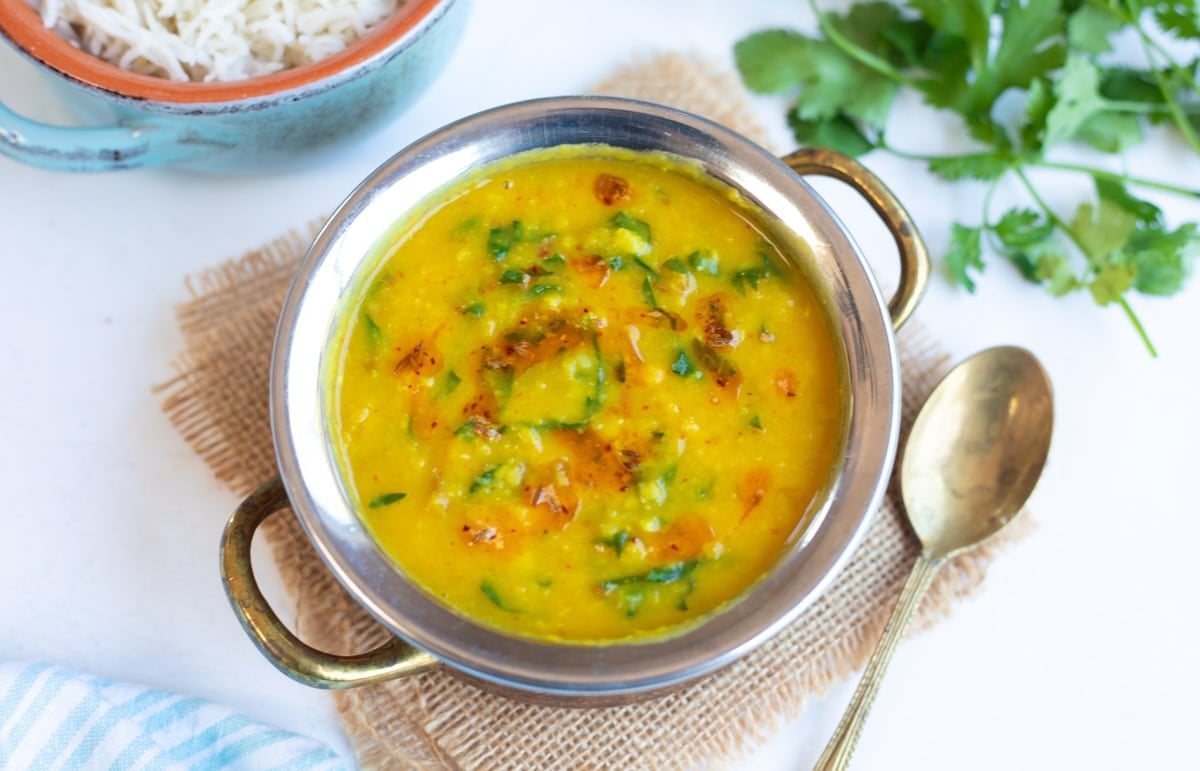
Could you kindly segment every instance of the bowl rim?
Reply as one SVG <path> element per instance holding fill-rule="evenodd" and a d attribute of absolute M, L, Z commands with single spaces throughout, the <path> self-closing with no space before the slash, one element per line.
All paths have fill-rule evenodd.
<path fill-rule="evenodd" d="M 621 98 L 588 96 L 543 98 L 492 108 L 437 130 L 399 152 L 363 181 L 330 217 L 301 263 L 280 315 L 270 375 L 271 424 L 281 476 L 299 522 L 326 565 L 357 602 L 394 633 L 471 678 L 536 696 L 601 703 L 612 697 L 661 692 L 725 666 L 765 642 L 816 600 L 849 560 L 879 508 L 896 455 L 900 418 L 900 369 L 894 334 L 885 302 L 863 256 L 840 221 L 806 182 L 775 156 L 740 135 L 706 119 L 660 105 Z M 474 168 L 537 147 L 591 142 L 637 150 L 659 150 L 698 161 L 711 176 L 738 189 L 747 200 L 794 230 L 785 251 L 807 244 L 822 280 L 830 282 L 827 307 L 842 343 L 847 384 L 846 427 L 839 472 L 808 531 L 738 600 L 675 635 L 603 645 L 548 642 L 519 637 L 467 619 L 435 601 L 405 578 L 370 536 L 354 512 L 328 441 L 324 387 L 325 358 L 343 301 L 360 270 L 370 270 L 369 256 L 390 225 Z M 555 142 L 556 131 L 578 138 Z"/>
<path fill-rule="evenodd" d="M 23 0 L 0 3 L 0 37 L 6 38 L 21 54 L 74 83 L 115 96 L 137 101 L 184 105 L 233 103 L 258 100 L 340 79 L 375 60 L 384 60 L 407 47 L 433 22 L 456 0 L 410 0 L 401 3 L 393 14 L 362 37 L 339 52 L 313 63 L 262 76 L 235 81 L 183 82 L 131 72 L 86 52 L 43 24 L 38 10 Z"/>

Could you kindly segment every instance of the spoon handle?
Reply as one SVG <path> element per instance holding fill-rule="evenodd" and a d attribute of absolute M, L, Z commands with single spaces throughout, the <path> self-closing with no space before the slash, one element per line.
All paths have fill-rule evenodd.
<path fill-rule="evenodd" d="M 815 771 L 833 771 L 845 769 L 848 765 L 884 674 L 910 620 L 942 563 L 921 553 L 907 580 L 843 717 L 815 767 Z"/>

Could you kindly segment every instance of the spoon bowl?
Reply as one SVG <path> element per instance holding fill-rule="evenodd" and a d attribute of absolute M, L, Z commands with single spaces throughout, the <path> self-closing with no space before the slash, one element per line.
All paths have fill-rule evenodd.
<path fill-rule="evenodd" d="M 953 369 L 929 397 L 912 426 L 901 464 L 901 490 L 908 518 L 926 553 L 935 558 L 948 558 L 979 543 L 1002 528 L 1019 512 L 1039 479 L 1048 454 L 1053 422 L 1052 390 L 1047 375 L 1036 359 L 1024 349 L 1008 346 L 985 350 Z"/>
<path fill-rule="evenodd" d="M 901 492 L 909 520 L 923 547 L 840 724 L 815 767 L 820 771 L 846 768 L 887 667 L 912 616 L 940 567 L 949 559 L 994 535 L 1016 516 L 1036 485 L 1048 457 L 1053 421 L 1053 400 L 1050 382 L 1038 359 L 1022 348 L 1007 346 L 986 349 L 958 365 L 938 384 L 913 422 L 901 464 Z"/>

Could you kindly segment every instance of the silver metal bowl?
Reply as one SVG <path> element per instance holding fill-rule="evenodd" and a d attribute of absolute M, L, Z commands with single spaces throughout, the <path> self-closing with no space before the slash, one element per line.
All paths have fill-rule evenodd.
<path fill-rule="evenodd" d="M 808 607 L 837 574 L 863 536 L 886 488 L 896 451 L 900 414 L 900 375 L 893 329 L 913 310 L 928 277 L 928 259 L 911 220 L 883 185 L 855 161 L 830 151 L 803 150 L 781 160 L 737 134 L 707 120 L 658 105 L 614 98 L 575 97 L 535 100 L 489 110 L 440 129 L 398 153 L 363 182 L 336 211 L 316 239 L 300 267 L 280 318 L 272 365 L 270 404 L 280 475 L 251 496 L 230 520 L 222 549 L 223 577 L 236 613 L 263 652 L 287 674 L 317 687 L 347 687 L 443 665 L 470 679 L 530 698 L 578 704 L 606 704 L 658 693 L 710 673 L 759 646 Z M 701 165 L 710 176 L 734 188 L 763 212 L 761 225 L 801 266 L 825 303 L 842 350 L 847 395 L 841 458 L 811 525 L 766 574 L 736 601 L 676 636 L 603 645 L 537 642 L 481 625 L 440 604 L 411 582 L 381 550 L 356 514 L 331 450 L 327 364 L 337 320 L 385 233 L 400 218 L 428 204 L 434 195 L 478 167 L 530 150 L 583 143 L 671 154 Z M 249 544 L 258 522 L 289 503 L 320 556 L 347 591 L 398 638 L 372 652 L 348 659 L 318 652 L 301 643 L 280 623 L 259 592 L 249 568 Z M 884 217 L 901 251 L 901 286 L 888 308 L 864 259 L 845 228 L 799 174 L 823 174 L 848 181 Z"/>

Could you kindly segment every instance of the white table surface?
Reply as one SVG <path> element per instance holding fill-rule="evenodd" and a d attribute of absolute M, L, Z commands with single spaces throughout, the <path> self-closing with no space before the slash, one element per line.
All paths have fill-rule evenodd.
<path fill-rule="evenodd" d="M 203 177 L 161 170 L 80 176 L 42 171 L 0 157 L 0 545 L 0 660 L 43 659 L 95 673 L 214 699 L 261 720 L 323 739 L 351 757 L 330 697 L 280 676 L 253 648 L 230 612 L 217 575 L 216 547 L 222 523 L 236 502 L 168 424 L 151 389 L 171 377 L 182 343 L 173 315 L 185 275 L 218 264 L 330 210 L 378 163 L 421 134 L 476 110 L 521 98 L 579 92 L 632 57 L 667 50 L 696 51 L 732 67 L 730 45 L 745 33 L 775 25 L 812 26 L 803 3 L 615 0 L 601 4 L 521 0 L 477 0 L 463 42 L 447 70 L 413 109 L 355 150 L 319 167 L 267 177 Z M 1039 528 L 998 560 L 981 590 L 942 625 L 903 644 L 879 696 L 855 760 L 857 769 L 1199 768 L 1196 570 L 1200 530 L 1197 501 L 1184 502 L 1200 463 L 1200 282 L 1171 300 L 1133 300 L 1162 355 L 1151 360 L 1119 310 L 1096 308 L 1087 296 L 1052 300 L 996 261 L 973 296 L 953 287 L 938 270 L 918 316 L 958 359 L 996 343 L 1026 345 L 1043 360 L 1055 384 L 1058 410 L 1052 458 L 1031 503 Z M 913 164 L 873 156 L 869 163 L 913 210 L 934 253 L 941 254 L 953 219 L 977 221 L 981 188 L 947 188 Z M 741 763 L 745 769 L 810 768 L 850 696 L 851 682 L 816 702 Z M 62 123 L 71 119 L 30 66 L 6 48 L 0 52 L 0 99 L 31 116 Z M 1157 147 L 1138 152 L 1129 163 L 1139 174 L 1197 184 L 1200 161 L 1175 137 L 1156 134 Z M 851 194 L 820 184 L 884 275 L 895 272 L 886 234 Z M 948 148 L 939 123 L 896 126 L 893 141 L 932 152 Z M 758 99 L 754 105 L 782 149 L 791 148 L 778 99 Z M 1200 217 L 1196 201 L 1158 198 L 1173 223 Z M 1068 190 L 1054 200 L 1068 214 L 1080 199 Z"/>

